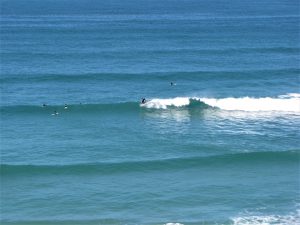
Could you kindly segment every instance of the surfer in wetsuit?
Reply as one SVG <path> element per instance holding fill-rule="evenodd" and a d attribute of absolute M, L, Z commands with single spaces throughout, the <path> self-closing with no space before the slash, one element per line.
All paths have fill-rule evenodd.
<path fill-rule="evenodd" d="M 146 103 L 146 99 L 144 98 L 143 97 L 141 103 L 144 104 Z"/>

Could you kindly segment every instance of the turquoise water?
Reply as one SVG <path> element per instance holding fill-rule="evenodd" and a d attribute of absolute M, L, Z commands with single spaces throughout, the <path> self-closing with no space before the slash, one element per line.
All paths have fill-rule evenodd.
<path fill-rule="evenodd" d="M 48 0 L 43 1 L 31 0 L 1 0 L 1 206 L 1 224 L 110 224 L 114 225 L 237 224 L 300 224 L 300 171 L 300 145 L 299 28 L 299 1 L 196 1 L 190 0 L 142 1 Z M 146 104 L 140 104 L 141 98 L 146 98 Z"/>

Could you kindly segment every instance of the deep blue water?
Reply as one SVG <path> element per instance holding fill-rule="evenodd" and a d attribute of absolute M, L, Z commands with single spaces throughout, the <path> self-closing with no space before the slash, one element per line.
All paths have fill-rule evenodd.
<path fill-rule="evenodd" d="M 143 0 L 139 1 L 53 0 L 1 0 L 1 40 L 0 44 L 1 74 L 1 209 L 1 224 L 139 224 L 143 225 L 184 224 L 300 224 L 300 219 L 300 142 L 300 82 L 299 1 L 243 1 Z M 146 98 L 146 104 L 140 104 L 141 98 Z"/>

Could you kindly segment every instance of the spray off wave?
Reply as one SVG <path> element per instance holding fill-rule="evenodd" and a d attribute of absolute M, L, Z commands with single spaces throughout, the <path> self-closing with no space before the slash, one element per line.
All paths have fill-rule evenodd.
<path fill-rule="evenodd" d="M 219 99 L 213 98 L 205 98 L 191 97 L 193 98 L 185 97 L 180 97 L 169 99 L 153 99 L 142 105 L 142 107 L 160 109 L 166 109 L 169 107 L 181 107 L 190 106 L 194 102 L 204 103 L 208 106 L 218 108 L 222 110 L 235 111 L 247 111 L 251 112 L 268 111 L 276 111 L 300 113 L 300 94 L 289 94 L 280 96 L 276 98 L 267 97 L 259 98 L 244 97 L 238 98 L 223 98 Z"/>

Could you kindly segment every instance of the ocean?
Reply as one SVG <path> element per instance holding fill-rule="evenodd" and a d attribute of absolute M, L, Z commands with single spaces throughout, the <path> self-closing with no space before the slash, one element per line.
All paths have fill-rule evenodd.
<path fill-rule="evenodd" d="M 4 225 L 216 225 L 300 225 L 300 117 L 300 2 L 295 0 L 256 0 L 252 1 L 198 0 L 42 0 L 1 0 L 1 38 L 0 42 L 1 76 L 1 143 L 1 170 L 0 223 Z"/>

